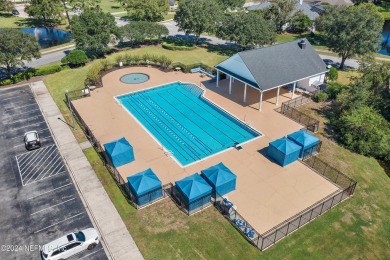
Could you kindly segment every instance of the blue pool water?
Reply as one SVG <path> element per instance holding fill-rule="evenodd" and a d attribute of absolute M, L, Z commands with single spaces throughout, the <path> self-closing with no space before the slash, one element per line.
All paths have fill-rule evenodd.
<path fill-rule="evenodd" d="M 118 99 L 125 108 L 134 115 L 163 146 L 172 152 L 174 157 L 183 165 L 191 163 L 256 137 L 260 134 L 206 100 L 202 96 L 202 89 L 193 84 L 185 84 L 177 82 L 163 86 L 118 97 Z"/>
<path fill-rule="evenodd" d="M 121 77 L 120 80 L 121 82 L 129 84 L 139 84 L 145 82 L 149 80 L 149 76 L 147 74 L 141 73 L 129 73 L 131 74 L 127 74 Z"/>

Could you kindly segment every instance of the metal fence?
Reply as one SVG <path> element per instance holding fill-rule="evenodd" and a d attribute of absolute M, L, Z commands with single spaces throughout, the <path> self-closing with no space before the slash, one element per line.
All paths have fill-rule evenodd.
<path fill-rule="evenodd" d="M 314 133 L 318 132 L 319 125 L 319 121 L 311 117 L 291 106 L 287 103 L 285 102 L 284 104 L 283 102 L 280 111 L 280 113 L 301 124 L 305 126 L 306 129 Z M 291 101 L 287 101 L 289 102 L 293 101 L 292 99 Z"/>
<path fill-rule="evenodd" d="M 214 205 L 230 222 L 246 239 L 262 251 L 268 248 L 280 240 L 327 211 L 342 201 L 353 195 L 357 182 L 342 173 L 316 157 L 311 157 L 303 162 L 303 163 L 325 177 L 336 185 L 340 187 L 340 189 L 308 207 L 302 211 L 271 229 L 261 234 L 254 229 L 234 208 L 231 202 L 228 201 L 219 196 L 215 199 Z"/>
<path fill-rule="evenodd" d="M 87 86 L 85 89 L 80 89 L 69 91 L 66 92 L 65 95 L 67 103 L 71 102 L 70 101 L 86 97 L 90 96 L 90 90 Z"/>
<path fill-rule="evenodd" d="M 116 168 L 113 166 L 111 161 L 103 148 L 100 143 L 93 134 L 92 132 L 77 111 L 72 102 L 66 102 L 70 106 L 69 108 L 79 125 L 90 142 L 100 157 L 103 163 L 107 169 L 126 198 L 129 203 L 137 209 L 145 207 L 153 203 L 158 200 L 165 198 L 171 195 L 166 192 L 168 192 L 167 187 L 163 187 L 163 193 L 161 198 L 151 200 L 147 203 L 140 205 L 137 203 L 140 199 L 133 195 L 127 183 L 123 178 Z M 147 196 L 153 197 L 155 191 L 151 191 L 141 196 L 144 198 L 149 197 Z"/>
<path fill-rule="evenodd" d="M 322 141 L 319 141 L 318 144 L 315 145 L 304 150 L 301 159 L 304 160 L 316 155 L 320 152 L 322 145 Z"/>

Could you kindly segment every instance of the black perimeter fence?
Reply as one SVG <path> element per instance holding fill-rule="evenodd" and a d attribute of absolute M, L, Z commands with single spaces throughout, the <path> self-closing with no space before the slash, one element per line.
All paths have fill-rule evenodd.
<path fill-rule="evenodd" d="M 74 94 L 68 95 L 72 92 L 67 92 L 65 95 L 68 106 L 75 119 L 82 130 L 98 154 L 107 169 L 124 195 L 128 202 L 134 207 L 138 209 L 145 207 L 157 201 L 165 198 L 170 195 L 171 189 L 169 188 L 173 185 L 169 184 L 162 186 L 163 192 L 163 196 L 157 199 L 151 200 L 147 203 L 141 206 L 137 204 L 137 199 L 128 186 L 127 182 L 123 178 L 117 170 L 112 164 L 105 151 L 98 140 L 95 137 L 92 132 L 79 114 L 71 101 L 77 99 L 85 97 L 89 95 L 82 95 L 80 91 L 73 91 L 78 94 Z M 137 198 L 141 200 L 145 198 L 154 198 L 153 196 L 155 191 L 151 191 Z"/>
<path fill-rule="evenodd" d="M 319 125 L 319 121 L 318 121 L 295 108 L 299 106 L 307 103 L 311 101 L 311 97 L 309 97 L 301 96 L 301 97 L 287 101 L 282 103 L 282 105 L 278 110 L 280 113 L 297 122 L 300 124 L 304 125 L 306 129 L 314 133 L 318 132 Z"/>
<path fill-rule="evenodd" d="M 243 218 L 230 202 L 224 199 L 218 193 L 215 199 L 201 198 L 195 204 L 201 205 L 192 211 L 175 187 L 170 183 L 163 186 L 163 198 L 170 197 L 182 211 L 189 215 L 196 213 L 213 204 L 248 241 L 262 251 L 270 247 L 277 242 L 330 209 L 342 201 L 352 196 L 358 183 L 325 162 L 315 156 L 308 156 L 313 152 L 308 150 L 304 160 L 301 162 L 319 174 L 339 187 L 338 190 L 319 201 L 313 204 L 302 211 L 262 234 L 257 231 Z M 118 186 L 130 204 L 137 209 L 150 205 L 153 201 L 141 207 L 137 205 L 135 197 L 131 192 L 126 182 L 109 160 L 103 148 L 78 113 L 71 101 L 75 99 L 85 97 L 79 93 L 86 93 L 79 91 L 75 91 L 72 97 L 69 93 L 71 92 L 66 93 L 66 100 L 70 110 L 75 117 L 81 128 L 95 149 Z"/>

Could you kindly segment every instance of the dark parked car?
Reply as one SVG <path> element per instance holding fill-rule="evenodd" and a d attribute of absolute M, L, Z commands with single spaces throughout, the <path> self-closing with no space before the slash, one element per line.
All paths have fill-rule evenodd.
<path fill-rule="evenodd" d="M 24 141 L 26 149 L 29 150 L 39 148 L 41 147 L 41 145 L 38 133 L 36 132 L 38 131 L 31 131 L 24 134 Z"/>
<path fill-rule="evenodd" d="M 19 15 L 20 14 L 18 10 L 14 8 L 12 10 L 12 14 L 15 15 Z"/>

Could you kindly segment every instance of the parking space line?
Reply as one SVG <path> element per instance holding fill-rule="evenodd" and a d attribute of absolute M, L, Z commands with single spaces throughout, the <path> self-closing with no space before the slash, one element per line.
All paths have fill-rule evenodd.
<path fill-rule="evenodd" d="M 45 176 L 46 173 L 50 171 L 51 168 L 55 165 L 57 165 L 57 161 L 59 157 L 61 159 L 58 153 L 55 157 L 54 156 L 56 162 L 55 163 L 51 163 L 47 165 L 42 169 L 40 169 L 38 170 L 42 172 L 36 176 L 35 179 L 36 181 L 42 173 L 44 169 L 45 170 L 48 166 L 50 166 L 43 176 Z M 28 183 L 37 172 L 36 170 L 32 176 L 31 174 L 31 176 L 25 183 L 25 184 L 29 184 Z M 49 157 L 44 161 L 45 163 Z M 60 159 L 60 163 L 61 165 L 61 161 Z M 55 167 L 55 168 L 56 169 L 58 166 Z M 55 151 L 56 150 L 52 151 L 55 152 Z M 54 160 L 53 158 L 52 160 Z"/>
<path fill-rule="evenodd" d="M 29 185 L 37 181 L 41 181 L 49 178 L 53 176 L 54 176 L 53 173 L 49 175 L 49 176 L 41 178 L 42 179 L 36 180 L 35 181 L 24 185 L 25 186 Z M 65 170 L 61 172 L 57 172 L 54 174 L 57 175 L 67 172 Z"/>
<path fill-rule="evenodd" d="M 48 207 L 43 209 L 30 214 L 30 215 L 34 215 L 38 213 L 54 207 L 58 206 L 70 201 L 75 200 L 74 196 L 73 198 L 67 200 L 62 202 Z"/>
<path fill-rule="evenodd" d="M 44 117 L 41 115 L 37 115 L 39 116 L 29 117 L 30 118 L 16 120 L 11 122 L 12 121 L 7 122 L 4 122 L 5 125 L 10 125 L 21 122 L 31 119 L 37 118 L 40 117 Z"/>
<path fill-rule="evenodd" d="M 55 166 L 53 170 L 52 169 L 52 173 L 50 173 L 48 177 L 49 177 L 53 174 L 57 174 L 56 171 L 61 171 L 61 170 L 64 166 L 64 164 L 63 164 L 61 156 L 59 156 L 56 160 L 56 162 L 52 164 L 48 170 L 42 175 L 41 179 L 42 179 L 47 175 L 45 174 L 49 173 L 53 166 Z M 38 178 L 42 173 L 38 175 L 36 179 L 38 179 Z M 57 162 L 58 160 L 58 164 Z"/>
<path fill-rule="evenodd" d="M 14 107 L 6 109 L 4 109 L 5 112 L 12 111 L 10 110 L 20 109 L 24 107 L 30 107 L 28 106 L 38 105 L 35 103 L 27 105 L 24 106 Z"/>
<path fill-rule="evenodd" d="M 40 122 L 33 124 L 17 128 L 12 129 L 12 132 L 16 132 L 14 131 L 21 129 L 28 127 L 39 125 L 42 123 L 45 123 L 45 121 L 40 121 Z"/>
<path fill-rule="evenodd" d="M 80 258 L 77 259 L 83 259 L 94 254 L 95 254 L 100 251 L 104 249 L 102 248 L 99 249 L 95 251 Z"/>
<path fill-rule="evenodd" d="M 27 162 L 33 158 L 41 153 L 47 150 L 48 149 L 49 149 L 53 146 L 55 145 L 51 145 L 51 146 L 44 147 L 42 148 L 29 153 L 29 152 L 22 154 L 23 155 L 27 155 L 25 154 L 29 155 L 28 154 L 32 156 L 33 155 L 34 157 L 29 157 L 31 158 L 26 157 L 23 159 L 21 159 L 21 156 L 16 158 L 20 161 L 21 164 L 19 165 L 22 167 Z M 21 162 L 24 161 L 23 163 Z M 25 168 L 21 169 L 22 170 Z"/>
<path fill-rule="evenodd" d="M 40 138 L 41 141 L 44 140 L 52 138 L 52 136 L 47 136 L 49 137 Z M 13 148 L 21 146 L 25 146 L 25 144 L 23 143 L 15 146 L 13 146 Z"/>
<path fill-rule="evenodd" d="M 11 104 L 15 105 L 21 103 L 26 103 L 26 100 L 22 100 L 17 102 L 12 102 Z M 11 107 L 9 107 L 4 107 L 4 109 L 7 109 Z"/>
<path fill-rule="evenodd" d="M 34 160 L 34 161 L 28 164 L 27 163 L 25 169 L 28 165 L 32 165 L 35 164 L 35 165 L 32 169 L 31 168 L 29 172 L 25 177 L 24 175 L 25 179 L 24 177 L 25 180 L 31 173 L 35 173 L 34 170 L 38 165 L 39 167 L 49 159 L 52 154 L 56 152 L 56 149 L 53 149 L 53 151 L 50 151 L 50 149 L 47 150 L 49 150 L 49 154 L 46 158 L 41 164 L 41 161 L 46 157 L 44 156 L 38 156 L 41 157 Z"/>
<path fill-rule="evenodd" d="M 24 136 L 19 136 L 8 138 L 11 139 L 20 138 L 21 139 L 25 136 L 23 135 Z M 40 133 L 44 131 L 49 129 L 47 128 L 43 128 L 45 129 L 37 130 L 38 133 Z"/>
<path fill-rule="evenodd" d="M 2 101 L 8 100 L 16 98 L 20 98 L 22 96 L 13 96 L 13 97 L 2 99 Z"/>
<path fill-rule="evenodd" d="M 62 186 L 56 188 L 42 193 L 32 197 L 25 199 L 28 200 L 33 199 L 42 195 L 55 191 L 62 188 L 66 187 L 70 185 L 72 185 L 72 183 L 67 183 L 69 184 L 66 184 Z"/>
<path fill-rule="evenodd" d="M 41 229 L 34 232 L 34 234 L 38 233 L 49 228 L 61 223 L 74 218 L 80 215 L 85 213 L 86 212 L 83 212 L 79 213 L 71 217 L 67 218 L 63 220 L 53 224 Z"/>
<path fill-rule="evenodd" d="M 10 95 L 13 94 L 14 96 L 15 92 L 18 92 L 17 88 L 16 90 L 14 90 L 10 92 L 4 94 L 0 94 L 0 96 Z M 24 92 L 22 89 L 23 93 L 25 93 L 27 92 Z M 20 89 L 19 92 L 20 94 Z"/>

